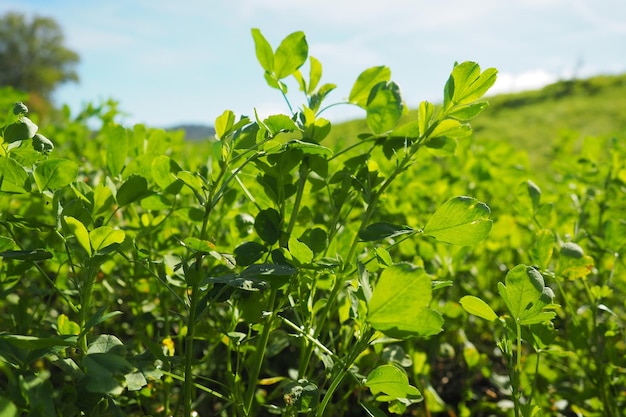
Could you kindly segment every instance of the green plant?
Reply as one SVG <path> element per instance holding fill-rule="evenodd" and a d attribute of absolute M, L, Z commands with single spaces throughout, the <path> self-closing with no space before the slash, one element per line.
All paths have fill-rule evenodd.
<path fill-rule="evenodd" d="M 626 149 L 619 140 L 590 139 L 579 147 L 565 140 L 553 146 L 571 149 L 567 160 L 556 159 L 548 171 L 559 175 L 529 180 L 529 157 L 500 142 L 474 141 L 468 122 L 487 107 L 481 97 L 495 81 L 496 71 L 467 61 L 453 66 L 440 106 L 425 102 L 409 114 L 388 67 L 373 67 L 361 72 L 345 101 L 327 104 L 335 85 L 322 82 L 322 63 L 310 56 L 303 32 L 291 33 L 275 48 L 254 28 L 255 50 L 267 83 L 285 98 L 287 112 L 263 118 L 239 116 L 228 110 L 215 119 L 216 138 L 201 144 L 187 144 L 181 135 L 139 125 L 128 127 L 117 124 L 117 102 L 90 105 L 73 117 L 66 107 L 61 123 L 39 127 L 28 118 L 26 106 L 16 105 L 3 120 L 0 144 L 0 388 L 0 404 L 8 415 L 222 415 L 343 415 L 485 416 L 490 415 L 615 415 L 626 402 L 624 364 L 623 251 L 623 191 Z M 344 144 L 331 141 L 335 127 L 321 116 L 337 105 L 357 105 L 365 111 L 364 130 Z M 486 319 L 475 321 L 466 311 Z"/>

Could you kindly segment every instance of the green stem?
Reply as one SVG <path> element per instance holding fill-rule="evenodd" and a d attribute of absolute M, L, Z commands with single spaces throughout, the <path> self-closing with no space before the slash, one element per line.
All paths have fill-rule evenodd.
<path fill-rule="evenodd" d="M 184 375 L 184 386 L 183 390 L 184 394 L 184 417 L 191 417 L 191 412 L 192 399 L 194 384 L 192 371 L 193 363 L 193 345 L 195 333 L 196 312 L 199 299 L 199 291 L 198 284 L 196 281 L 192 286 L 187 328 L 187 332 L 185 342 Z M 196 259 L 196 264 L 200 265 L 200 259 Z"/>
<path fill-rule="evenodd" d="M 371 338 L 374 333 L 374 329 L 369 329 L 364 332 L 362 336 L 350 351 L 350 352 L 347 356 L 347 360 L 340 365 L 342 365 L 338 373 L 333 378 L 331 384 L 326 392 L 320 405 L 316 412 L 316 417 L 322 417 L 331 400 L 332 400 L 333 395 L 344 379 L 348 374 L 353 363 L 369 343 Z"/>
<path fill-rule="evenodd" d="M 516 320 L 516 339 L 517 349 L 515 354 L 516 356 L 516 362 L 514 366 L 513 373 L 511 376 L 511 384 L 514 404 L 515 412 L 515 416 L 518 417 L 520 416 L 521 398 L 520 382 L 521 368 L 521 351 L 522 347 L 521 328 L 520 322 Z"/>
<path fill-rule="evenodd" d="M 265 353 L 275 316 L 274 306 L 275 306 L 277 295 L 277 289 L 271 289 L 270 299 L 268 306 L 268 315 L 261 334 L 258 340 L 255 352 L 255 361 L 253 364 L 248 380 L 248 386 L 245 394 L 244 403 L 244 415 L 249 417 L 251 412 L 257 384 L 263 363 Z"/>
<path fill-rule="evenodd" d="M 80 336 L 78 341 L 78 345 L 83 355 L 85 355 L 88 349 L 87 338 L 87 332 L 84 330 L 88 319 L 88 314 L 91 309 L 91 307 L 93 296 L 93 290 L 95 283 L 98 267 L 93 259 L 89 259 L 87 266 L 81 271 L 82 276 L 80 292 L 81 303 L 79 313 L 79 326 L 81 330 Z"/>
<path fill-rule="evenodd" d="M 306 184 L 306 180 L 308 173 L 308 159 L 305 157 L 303 160 L 299 170 L 299 182 L 296 196 L 290 219 L 286 232 L 287 239 L 290 237 L 296 222 L 301 203 L 304 190 Z"/>

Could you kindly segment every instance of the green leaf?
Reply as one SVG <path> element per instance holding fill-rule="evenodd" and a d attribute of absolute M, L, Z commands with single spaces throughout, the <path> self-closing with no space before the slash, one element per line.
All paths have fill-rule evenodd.
<path fill-rule="evenodd" d="M 106 305 L 99 308 L 94 314 L 89 317 L 84 326 L 81 332 L 81 335 L 86 334 L 90 329 L 103 322 L 111 318 L 123 313 L 120 311 L 113 311 L 109 313 L 105 314 L 104 313 L 109 307 Z"/>
<path fill-rule="evenodd" d="M 272 264 L 267 263 L 263 264 L 255 264 L 250 266 L 244 270 L 241 274 L 242 277 L 246 277 L 275 276 L 273 277 L 292 276 L 297 273 L 297 269 L 289 265 L 283 264 Z"/>
<path fill-rule="evenodd" d="M 396 128 L 391 132 L 390 137 L 398 137 L 404 139 L 418 139 L 421 135 L 420 128 L 420 124 L 419 120 L 415 120 L 401 125 Z"/>
<path fill-rule="evenodd" d="M 400 226 L 385 222 L 378 222 L 370 225 L 359 232 L 359 238 L 363 241 L 375 241 L 410 233 L 411 233 L 415 230 L 408 226 Z"/>
<path fill-rule="evenodd" d="M 198 175 L 188 171 L 181 171 L 176 174 L 178 179 L 179 179 L 197 194 L 200 195 L 204 190 L 204 184 L 202 180 Z"/>
<path fill-rule="evenodd" d="M 7 126 L 6 127 L 3 134 L 5 143 L 10 143 L 22 140 L 27 140 L 33 138 L 37 132 L 38 126 L 34 123 L 26 116 L 22 116 L 15 122 Z"/>
<path fill-rule="evenodd" d="M 290 254 L 301 264 L 308 264 L 312 262 L 314 255 L 312 250 L 304 243 L 293 237 L 291 237 L 288 242 L 288 246 Z"/>
<path fill-rule="evenodd" d="M 262 68 L 268 73 L 272 73 L 274 69 L 274 54 L 271 46 L 262 34 L 260 30 L 254 27 L 251 31 L 255 45 L 255 50 L 256 56 Z"/>
<path fill-rule="evenodd" d="M 282 132 L 289 132 L 298 130 L 298 127 L 292 119 L 286 115 L 281 114 L 277 115 L 272 115 L 267 118 L 263 121 L 272 136 L 274 136 Z"/>
<path fill-rule="evenodd" d="M 225 110 L 223 114 L 217 117 L 215 121 L 215 134 L 218 140 L 222 139 L 232 132 L 232 129 L 234 125 L 235 119 L 235 114 L 230 110 Z"/>
<path fill-rule="evenodd" d="M 497 77 L 497 70 L 493 68 L 488 69 L 481 73 L 480 67 L 477 63 L 468 61 L 455 66 L 446 84 L 444 92 L 444 109 L 447 110 L 450 105 L 459 105 L 468 104 L 482 97 L 495 82 Z"/>
<path fill-rule="evenodd" d="M 0 395 L 0 417 L 19 417 L 21 413 L 18 410 L 16 406 L 10 399 Z"/>
<path fill-rule="evenodd" d="M 372 405 L 366 404 L 367 403 L 360 402 L 361 407 L 363 408 L 369 417 L 387 417 L 387 414 L 383 411 L 378 408 L 377 408 Z"/>
<path fill-rule="evenodd" d="M 423 233 L 433 237 L 440 241 L 462 246 L 473 245 L 484 239 L 490 232 L 492 225 L 492 221 L 488 218 L 490 214 L 490 210 L 488 206 L 471 197 L 459 196 L 449 200 L 440 207 L 434 214 L 424 228 Z"/>
<path fill-rule="evenodd" d="M 106 139 L 106 161 L 107 167 L 112 176 L 116 176 L 121 172 L 125 165 L 128 149 L 128 142 L 126 129 L 122 126 L 109 124 L 103 130 L 103 134 Z"/>
<path fill-rule="evenodd" d="M 61 346 L 75 346 L 77 339 L 75 336 L 65 337 L 45 337 L 43 338 L 31 336 L 19 335 L 4 334 L 0 336 L 0 340 L 4 340 L 21 349 L 44 349 Z"/>
<path fill-rule="evenodd" d="M 0 257 L 7 259 L 13 259 L 32 262 L 40 261 L 52 258 L 53 257 L 52 253 L 44 249 L 36 249 L 34 250 L 26 250 L 8 251 L 0 252 Z"/>
<path fill-rule="evenodd" d="M 125 206 L 148 195 L 148 187 L 147 180 L 143 176 L 133 175 L 122 184 L 117 192 L 117 201 L 120 206 Z"/>
<path fill-rule="evenodd" d="M 269 245 L 272 245 L 278 241 L 281 233 L 281 222 L 279 213 L 274 209 L 270 208 L 259 211 L 255 219 L 254 228 L 261 239 Z"/>
<path fill-rule="evenodd" d="M 15 241 L 12 239 L 8 237 L 4 236 L 0 236 L 0 256 L 4 256 L 1 254 L 5 253 L 4 251 L 11 248 L 15 247 Z M 32 251 L 28 251 L 26 252 L 30 252 Z M 45 249 L 44 252 L 46 252 Z"/>
<path fill-rule="evenodd" d="M 542 229 L 537 233 L 535 242 L 533 244 L 529 252 L 533 263 L 543 270 L 547 269 L 553 254 L 556 239 L 552 231 L 547 229 Z"/>
<path fill-rule="evenodd" d="M 555 312 L 544 312 L 543 309 L 552 303 L 553 294 L 551 289 L 544 286 L 544 280 L 541 274 L 535 269 L 526 265 L 521 264 L 516 266 L 507 273 L 505 280 L 505 284 L 498 283 L 498 290 L 506 305 L 512 317 L 521 324 L 531 324 L 540 321 L 546 321 L 555 316 Z"/>
<path fill-rule="evenodd" d="M 497 319 L 497 315 L 490 306 L 481 299 L 477 297 L 468 295 L 461 298 L 460 303 L 465 311 L 476 316 L 480 317 L 489 321 L 493 321 Z"/>
<path fill-rule="evenodd" d="M 375 251 L 377 259 L 379 263 L 380 264 L 386 266 L 391 266 L 393 263 L 391 256 L 387 250 L 381 246 L 375 248 Z"/>
<path fill-rule="evenodd" d="M 60 314 L 57 320 L 57 330 L 60 335 L 80 335 L 80 327 L 77 323 L 70 320 L 68 316 L 64 314 Z"/>
<path fill-rule="evenodd" d="M 126 387 L 129 391 L 137 391 L 141 389 L 146 386 L 148 382 L 146 378 L 142 372 L 134 372 L 124 375 Z"/>
<path fill-rule="evenodd" d="M 88 391 L 98 393 L 114 395 L 121 395 L 125 386 L 123 376 L 131 371 L 135 368 L 123 357 L 113 353 L 91 353 L 82 358 L 81 365 L 86 370 L 85 385 Z"/>
<path fill-rule="evenodd" d="M 427 150 L 434 155 L 438 157 L 442 157 L 454 155 L 458 144 L 457 140 L 451 137 L 444 136 L 440 136 L 429 140 L 425 144 Z"/>
<path fill-rule="evenodd" d="M 300 380 L 287 383 L 283 389 L 283 398 L 287 404 L 287 410 L 294 410 L 296 414 L 306 413 L 316 407 L 319 401 L 319 389 L 315 384 L 310 382 L 305 379 L 300 379 Z"/>
<path fill-rule="evenodd" d="M 54 148 L 54 144 L 48 138 L 38 133 L 33 136 L 32 141 L 32 146 L 35 151 L 46 154 L 50 153 Z"/>
<path fill-rule="evenodd" d="M 92 251 L 90 243 L 89 234 L 86 228 L 82 222 L 77 219 L 73 217 L 65 216 L 64 219 L 69 229 L 71 234 L 75 237 L 79 244 L 87 253 L 90 257 L 92 255 Z"/>
<path fill-rule="evenodd" d="M 387 336 L 402 339 L 419 336 L 424 337 L 439 333 L 442 329 L 443 319 L 441 315 L 428 307 L 432 297 L 432 281 L 430 276 L 421 268 L 416 269 L 407 264 L 396 264 L 385 269 L 381 274 L 372 295 L 368 308 L 368 320 L 375 329 L 381 331 Z"/>
<path fill-rule="evenodd" d="M 484 110 L 488 106 L 488 102 L 476 102 L 468 104 L 455 106 L 447 112 L 447 116 L 454 118 L 460 121 L 468 121 L 475 117 Z"/>
<path fill-rule="evenodd" d="M 62 159 L 51 159 L 42 162 L 35 167 L 34 178 L 38 187 L 42 192 L 46 189 L 55 190 L 70 184 L 75 180 L 78 174 L 79 166 L 73 161 Z"/>
<path fill-rule="evenodd" d="M 365 384 L 371 391 L 374 396 L 380 401 L 389 401 L 397 399 L 408 399 L 412 402 L 422 401 L 422 396 L 417 388 L 409 384 L 408 377 L 406 372 L 394 365 L 386 364 L 378 367 L 371 371 L 367 377 Z"/>
<path fill-rule="evenodd" d="M 257 242 L 245 242 L 235 248 L 234 253 L 237 264 L 243 266 L 248 266 L 261 259 L 264 254 L 267 253 L 267 248 L 263 245 Z"/>
<path fill-rule="evenodd" d="M 471 133 L 471 129 L 469 125 L 463 124 L 457 120 L 453 119 L 444 119 L 435 126 L 434 130 L 430 133 L 429 138 L 431 139 L 444 136 L 454 138 L 462 138 L 467 136 Z"/>
<path fill-rule="evenodd" d="M 572 242 L 566 242 L 561 247 L 559 255 L 559 259 L 556 270 L 557 276 L 573 280 L 585 278 L 592 272 L 594 265 L 594 260 L 589 256 L 585 255 L 583 249 L 578 245 Z"/>
<path fill-rule="evenodd" d="M 125 237 L 124 231 L 120 230 L 116 230 L 109 226 L 102 226 L 92 230 L 89 234 L 89 236 L 92 248 L 95 252 L 102 250 L 112 245 L 120 244 L 124 241 Z"/>
<path fill-rule="evenodd" d="M 209 253 L 214 252 L 216 248 L 214 244 L 207 240 L 203 240 L 193 237 L 189 237 L 184 239 L 183 243 L 185 247 L 194 252 L 201 253 Z"/>
<path fill-rule="evenodd" d="M 320 81 L 322 76 L 322 66 L 319 60 L 312 56 L 310 56 L 309 59 L 310 66 L 309 77 L 309 84 L 306 93 L 311 94 L 314 92 Z"/>
<path fill-rule="evenodd" d="M 151 169 L 152 178 L 157 185 L 164 191 L 168 193 L 175 193 L 179 190 L 174 190 L 170 188 L 177 180 L 176 174 L 181 171 L 181 169 L 176 162 L 167 156 L 163 155 L 159 155 L 153 159 Z M 183 186 L 181 182 L 179 188 Z"/>
<path fill-rule="evenodd" d="M 274 55 L 274 74 L 278 80 L 282 79 L 290 75 L 304 64 L 308 56 L 308 46 L 304 32 L 298 31 L 287 36 L 278 47 Z"/>
<path fill-rule="evenodd" d="M 0 192 L 15 194 L 27 193 L 28 175 L 24 168 L 16 161 L 9 157 L 0 157 Z"/>
<path fill-rule="evenodd" d="M 427 101 L 421 101 L 418 107 L 418 119 L 417 117 L 418 125 L 418 131 L 424 134 L 427 132 L 431 125 L 435 112 L 435 108 L 433 104 Z"/>
<path fill-rule="evenodd" d="M 386 84 L 390 80 L 391 74 L 391 70 L 385 66 L 378 66 L 367 69 L 360 74 L 352 88 L 349 97 L 349 102 L 364 108 L 366 107 L 372 88 L 382 82 Z"/>
<path fill-rule="evenodd" d="M 373 87 L 366 106 L 366 121 L 370 129 L 375 133 L 382 133 L 390 130 L 394 128 L 402 115 L 404 110 L 404 105 L 400 93 L 399 87 L 393 82 L 387 83 L 381 82 Z"/>
<path fill-rule="evenodd" d="M 306 155 L 319 155 L 329 157 L 333 155 L 332 150 L 321 145 L 315 143 L 305 142 L 295 139 L 290 141 L 285 144 L 286 149 L 298 149 L 302 151 Z"/>
<path fill-rule="evenodd" d="M 328 136 L 331 130 L 331 123 L 327 119 L 321 118 L 317 118 L 314 122 L 307 125 L 305 129 L 303 137 L 305 137 L 308 141 L 318 143 Z M 332 152 L 329 148 L 328 150 L 332 155 Z"/>
<path fill-rule="evenodd" d="M 126 349 L 120 339 L 115 336 L 107 334 L 103 334 L 98 336 L 88 347 L 87 354 L 108 353 L 112 353 L 118 355 L 126 355 Z"/>

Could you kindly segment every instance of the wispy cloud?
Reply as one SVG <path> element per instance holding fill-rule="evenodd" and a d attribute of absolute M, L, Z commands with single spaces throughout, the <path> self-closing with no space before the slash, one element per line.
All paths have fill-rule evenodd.
<path fill-rule="evenodd" d="M 490 95 L 515 92 L 538 89 L 547 85 L 555 82 L 560 78 L 559 76 L 542 69 L 538 69 L 515 74 L 511 73 L 499 73 L 496 82 L 489 92 Z"/>

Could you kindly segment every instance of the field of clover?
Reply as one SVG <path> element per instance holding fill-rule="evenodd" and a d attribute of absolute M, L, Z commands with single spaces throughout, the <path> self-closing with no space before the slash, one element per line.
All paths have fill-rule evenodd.
<path fill-rule="evenodd" d="M 410 119 L 399 88 L 386 66 L 367 68 L 358 77 L 344 103 L 326 103 L 336 85 L 322 82 L 322 64 L 310 54 L 304 33 L 295 31 L 273 48 L 258 29 L 252 29 L 255 51 L 267 84 L 285 98 L 287 114 L 239 116 L 228 110 L 215 119 L 215 138 L 192 145 L 180 133 L 118 124 L 116 102 L 91 105 L 74 116 L 66 107 L 63 121 L 41 127 L 18 95 L 2 97 L 0 157 L 0 416 L 374 416 L 619 416 L 626 407 L 625 272 L 623 257 L 626 244 L 626 145 L 623 138 L 586 138 L 582 144 L 566 137 L 555 140 L 552 164 L 535 179 L 528 158 L 503 142 L 474 140 L 469 122 L 489 105 L 481 98 L 495 82 L 497 71 L 471 62 L 454 63 L 440 104 L 420 103 L 416 117 Z M 323 114 L 337 104 L 362 107 L 368 130 L 347 141 L 333 139 L 333 127 Z"/>

